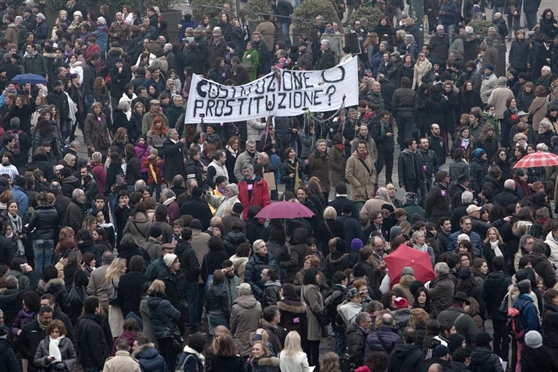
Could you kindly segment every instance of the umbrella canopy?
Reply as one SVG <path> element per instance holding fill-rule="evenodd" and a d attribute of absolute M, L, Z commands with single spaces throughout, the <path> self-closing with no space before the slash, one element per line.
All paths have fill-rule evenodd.
<path fill-rule="evenodd" d="M 416 279 L 425 283 L 435 277 L 431 262 L 430 254 L 412 248 L 406 245 L 402 244 L 395 251 L 384 258 L 387 267 L 390 274 L 391 285 L 399 283 L 402 269 L 407 266 L 414 268 Z"/>
<path fill-rule="evenodd" d="M 311 210 L 302 204 L 294 202 L 282 201 L 280 202 L 273 203 L 263 208 L 256 216 L 256 218 L 270 219 L 279 218 L 284 219 L 282 218 L 288 219 L 312 217 L 315 214 Z"/>
<path fill-rule="evenodd" d="M 48 82 L 45 77 L 35 74 L 20 74 L 15 76 L 12 80 L 14 83 L 21 84 L 48 84 Z"/>
<path fill-rule="evenodd" d="M 513 168 L 528 168 L 541 167 L 554 166 L 558 165 L 558 156 L 552 153 L 548 152 L 536 152 L 527 155 L 520 159 Z"/>

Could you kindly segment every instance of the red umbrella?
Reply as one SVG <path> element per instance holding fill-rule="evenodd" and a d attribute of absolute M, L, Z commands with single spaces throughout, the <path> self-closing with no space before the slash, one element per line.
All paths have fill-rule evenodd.
<path fill-rule="evenodd" d="M 513 168 L 528 168 L 541 167 L 554 166 L 558 165 L 558 156 L 552 153 L 548 152 L 536 152 L 527 155 L 520 159 Z"/>
<path fill-rule="evenodd" d="M 387 266 L 390 276 L 391 285 L 399 283 L 402 269 L 407 266 L 412 267 L 414 270 L 416 279 L 424 283 L 435 278 L 431 262 L 430 254 L 412 248 L 406 245 L 402 244 L 395 251 L 384 258 L 384 260 Z"/>
<path fill-rule="evenodd" d="M 256 218 L 269 219 L 274 219 L 278 218 L 283 219 L 288 219 L 312 217 L 315 214 L 311 210 L 302 204 L 294 202 L 282 201 L 280 202 L 273 203 L 263 208 L 256 216 Z"/>

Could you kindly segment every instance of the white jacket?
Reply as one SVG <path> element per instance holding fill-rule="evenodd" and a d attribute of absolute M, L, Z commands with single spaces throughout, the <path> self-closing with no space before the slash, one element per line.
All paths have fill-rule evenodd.
<path fill-rule="evenodd" d="M 310 367 L 308 361 L 307 355 L 303 352 L 299 352 L 291 358 L 287 358 L 285 355 L 285 351 L 283 350 L 278 354 L 280 364 L 279 365 L 281 372 L 310 372 L 314 370 L 314 367 Z"/>

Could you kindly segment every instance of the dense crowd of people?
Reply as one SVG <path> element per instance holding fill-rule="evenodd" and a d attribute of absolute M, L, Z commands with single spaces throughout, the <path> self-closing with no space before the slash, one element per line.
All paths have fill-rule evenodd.
<path fill-rule="evenodd" d="M 169 37 L 168 25 L 154 4 L 138 10 L 126 5 L 114 15 L 106 4 L 86 11 L 76 0 L 69 0 L 50 30 L 38 4 L 17 7 L 0 0 L 3 22 L 0 44 L 0 222 L 0 371 L 71 371 L 77 364 L 85 371 L 251 371 L 255 372 L 346 371 L 558 371 L 558 223 L 551 202 L 558 194 L 558 163 L 523 167 L 527 156 L 558 154 L 558 24 L 550 8 L 543 11 L 537 24 L 540 1 L 425 1 L 429 35 L 422 46 L 414 19 L 405 15 L 403 0 L 331 1 L 344 24 L 317 16 L 314 29 L 290 39 L 291 16 L 299 1 L 271 0 L 272 14 L 264 14 L 257 25 L 250 24 L 245 8 L 234 12 L 226 2 L 218 19 L 195 19 L 185 12 L 176 41 Z M 188 124 L 185 115 L 193 73 L 230 87 L 251 82 L 275 69 L 325 70 L 354 57 L 359 60 L 359 104 L 323 116 L 311 114 L 215 124 Z M 257 214 L 275 201 L 302 204 L 313 212 L 312 218 L 262 219 Z M 410 261 L 397 270 L 388 269 L 385 256 L 407 248 L 424 252 L 427 275 Z M 370 4 L 386 12 L 375 26 L 364 20 L 349 21 L 352 12 Z M 488 17 L 493 26 L 482 36 L 468 22 Z M 331 332 L 333 350 L 320 351 L 321 340 Z M 23 73 L 40 75 L 44 80 L 20 80 Z M 406 189 L 401 201 L 397 196 L 397 187 Z"/>

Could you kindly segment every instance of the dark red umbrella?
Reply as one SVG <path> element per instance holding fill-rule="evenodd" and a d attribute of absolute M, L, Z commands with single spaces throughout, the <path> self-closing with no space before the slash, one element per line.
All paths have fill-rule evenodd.
<path fill-rule="evenodd" d="M 306 218 L 310 218 L 315 214 L 311 210 L 302 204 L 295 202 L 282 201 L 280 202 L 273 203 L 263 208 L 256 216 L 256 218 L 269 219 L 283 219 Z"/>
<path fill-rule="evenodd" d="M 384 258 L 384 260 L 388 269 L 390 276 L 391 285 L 399 283 L 402 269 L 408 266 L 414 269 L 416 279 L 424 283 L 435 278 L 435 276 L 431 262 L 431 258 L 429 254 L 412 248 L 406 245 L 402 244 L 395 251 Z"/>

